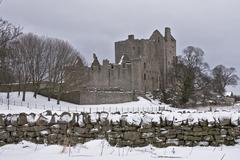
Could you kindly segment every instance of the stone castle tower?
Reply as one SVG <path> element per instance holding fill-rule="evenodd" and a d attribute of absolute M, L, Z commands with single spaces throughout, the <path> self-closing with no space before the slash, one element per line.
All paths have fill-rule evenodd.
<path fill-rule="evenodd" d="M 165 33 L 164 37 L 157 29 L 153 32 L 149 39 L 135 39 L 133 35 L 129 35 L 127 40 L 118 42 L 115 42 L 115 62 L 116 64 L 120 62 L 122 57 L 127 56 L 132 65 L 131 67 L 132 69 L 131 79 L 132 83 L 131 89 L 142 91 L 150 91 L 158 89 L 164 89 L 168 84 L 168 73 L 173 63 L 176 56 L 176 41 L 172 35 L 170 28 L 165 28 Z"/>
<path fill-rule="evenodd" d="M 75 67 L 67 67 L 65 75 L 65 83 L 80 85 L 79 88 L 73 85 L 75 90 L 82 87 L 89 88 L 93 88 L 101 90 L 111 90 L 118 89 L 122 91 L 135 91 L 141 93 L 166 88 L 168 85 L 168 73 L 174 62 L 176 55 L 176 41 L 172 35 L 170 28 L 165 28 L 165 33 L 164 37 L 157 29 L 153 32 L 149 39 L 135 39 L 133 35 L 129 35 L 127 39 L 123 41 L 115 42 L 115 63 L 111 63 L 106 59 L 100 64 L 96 55 L 93 56 L 94 60 L 90 67 L 79 65 Z M 77 77 L 78 81 L 82 83 L 77 83 L 77 79 L 74 79 L 74 82 L 71 81 L 72 77 Z"/>

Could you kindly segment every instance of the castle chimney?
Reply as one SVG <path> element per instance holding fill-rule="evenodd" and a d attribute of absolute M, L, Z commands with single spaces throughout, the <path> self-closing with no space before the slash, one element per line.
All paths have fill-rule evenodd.
<path fill-rule="evenodd" d="M 134 35 L 128 35 L 128 40 L 134 40 Z"/>
<path fill-rule="evenodd" d="M 171 29 L 169 27 L 165 27 L 165 37 L 170 38 L 171 36 Z"/>

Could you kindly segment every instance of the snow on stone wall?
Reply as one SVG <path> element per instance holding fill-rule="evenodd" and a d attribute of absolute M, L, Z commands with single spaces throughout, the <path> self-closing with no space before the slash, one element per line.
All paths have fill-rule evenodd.
<path fill-rule="evenodd" d="M 237 139 L 240 139 L 240 113 L 236 112 L 198 112 L 194 113 L 186 112 L 178 112 L 164 111 L 157 113 L 128 113 L 124 114 L 114 113 L 110 114 L 106 112 L 92 113 L 69 113 L 65 112 L 60 115 L 47 111 L 40 114 L 24 114 L 26 113 L 8 115 L 0 114 L 0 146 L 9 143 L 16 143 L 22 140 L 28 140 L 36 143 L 59 144 L 65 145 L 68 144 L 74 145 L 78 143 L 83 143 L 95 139 L 106 139 L 112 146 L 124 146 L 139 147 L 151 144 L 157 147 L 176 146 L 182 145 L 185 146 L 193 146 L 197 145 L 206 146 L 217 146 L 222 144 L 229 145 L 234 145 Z"/>

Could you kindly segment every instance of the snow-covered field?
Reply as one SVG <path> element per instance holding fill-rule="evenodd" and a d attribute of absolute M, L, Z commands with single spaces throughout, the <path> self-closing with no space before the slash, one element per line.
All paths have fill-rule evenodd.
<path fill-rule="evenodd" d="M 33 92 L 26 92 L 26 101 L 24 102 L 21 101 L 21 97 L 18 96 L 17 92 L 13 92 L 10 94 L 9 105 L 8 104 L 7 93 L 0 93 L 0 113 L 7 114 L 11 113 L 15 114 L 23 112 L 28 113 L 35 113 L 37 114 L 45 112 L 47 110 L 51 110 L 55 113 L 60 114 L 65 111 L 72 112 L 92 112 L 92 118 L 98 117 L 95 113 L 98 111 L 104 111 L 112 113 L 107 117 L 113 121 L 118 121 L 122 118 L 127 118 L 128 123 L 139 123 L 142 121 L 148 123 L 155 121 L 159 123 L 159 117 L 172 121 L 177 125 L 186 120 L 190 123 L 198 123 L 198 121 L 202 121 L 208 120 L 208 122 L 218 122 L 226 118 L 231 119 L 231 123 L 235 125 L 239 124 L 240 118 L 240 105 L 221 107 L 212 107 L 210 111 L 210 107 L 202 107 L 191 109 L 181 109 L 173 108 L 167 105 L 161 103 L 157 100 L 153 100 L 149 97 L 150 101 L 141 97 L 138 97 L 139 101 L 115 104 L 89 105 L 78 105 L 66 102 L 61 102 L 60 105 L 57 105 L 57 100 L 53 99 L 49 102 L 46 97 L 38 95 L 36 99 L 33 97 Z M 113 114 L 117 111 L 123 113 L 120 115 Z M 143 114 L 141 113 L 145 111 L 148 113 Z M 151 114 L 156 113 L 158 114 Z"/>
<path fill-rule="evenodd" d="M 0 92 L 0 113 L 17 113 L 24 112 L 28 113 L 32 112 L 37 113 L 41 113 L 46 110 L 51 110 L 55 112 L 60 113 L 64 111 L 75 112 L 94 112 L 98 111 L 117 112 L 156 112 L 166 110 L 176 112 L 181 111 L 198 112 L 209 111 L 210 109 L 214 111 L 216 110 L 223 111 L 233 111 L 237 112 L 240 111 L 240 104 L 232 106 L 214 107 L 200 107 L 192 109 L 178 109 L 170 107 L 167 105 L 162 103 L 157 100 L 150 99 L 150 101 L 141 97 L 138 97 L 139 100 L 135 102 L 130 102 L 115 104 L 88 105 L 79 105 L 61 101 L 59 105 L 57 105 L 57 101 L 55 99 L 51 99 L 49 102 L 46 97 L 39 95 L 35 99 L 32 92 L 26 92 L 26 101 L 22 103 L 22 95 L 18 96 L 18 92 L 11 92 L 9 102 L 7 98 L 7 93 Z"/>
<path fill-rule="evenodd" d="M 51 101 L 48 101 L 46 97 L 39 95 L 38 95 L 36 99 L 32 97 L 34 96 L 32 92 L 27 92 L 26 95 L 26 101 L 22 103 L 22 95 L 18 96 L 18 92 L 11 92 L 9 101 L 9 103 L 7 98 L 7 93 L 1 93 L 0 91 L 0 108 L 1 112 L 6 113 L 12 113 L 27 112 L 25 113 L 33 112 L 38 113 L 42 112 L 46 110 L 52 110 L 56 112 L 68 111 L 71 112 L 94 112 L 98 111 L 117 112 L 115 111 L 121 112 L 125 112 L 146 111 L 158 111 L 159 109 L 163 109 L 169 106 L 162 104 L 161 106 L 159 101 L 155 100 L 150 101 L 145 99 L 141 97 L 138 97 L 140 101 L 115 104 L 111 104 L 91 105 L 79 105 L 61 101 L 59 105 L 57 105 L 57 101 L 55 99 L 51 99 Z"/>
<path fill-rule="evenodd" d="M 240 155 L 240 145 L 232 146 L 210 147 L 177 147 L 157 148 L 150 146 L 138 148 L 134 148 L 126 147 L 120 148 L 112 147 L 104 140 L 94 140 L 84 144 L 80 144 L 74 147 L 69 148 L 65 148 L 65 152 L 63 146 L 53 145 L 38 145 L 28 142 L 24 141 L 18 144 L 14 144 L 6 145 L 0 148 L 0 160 L 64 160 L 66 159 L 75 160 L 79 159 L 84 160 L 148 160 L 154 160 L 158 159 L 169 160 L 218 160 L 238 160 Z"/>

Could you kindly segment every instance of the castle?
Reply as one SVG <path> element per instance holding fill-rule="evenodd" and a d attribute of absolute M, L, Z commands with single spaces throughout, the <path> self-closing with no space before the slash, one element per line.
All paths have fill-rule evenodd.
<path fill-rule="evenodd" d="M 176 55 L 176 41 L 172 35 L 170 28 L 165 28 L 165 33 L 164 37 L 157 29 L 153 32 L 149 39 L 135 39 L 133 35 L 129 35 L 127 39 L 123 41 L 115 42 L 115 64 L 111 63 L 106 59 L 100 64 L 96 55 L 93 56 L 94 59 L 90 67 L 83 65 L 81 59 L 78 59 L 74 65 L 66 67 L 65 72 L 65 77 L 64 81 L 68 86 L 69 90 L 81 90 L 81 88 L 95 89 L 96 90 L 113 91 L 144 93 L 148 91 L 158 90 L 159 89 L 161 90 L 166 88 L 169 84 L 169 79 L 168 74 L 174 62 Z"/>

